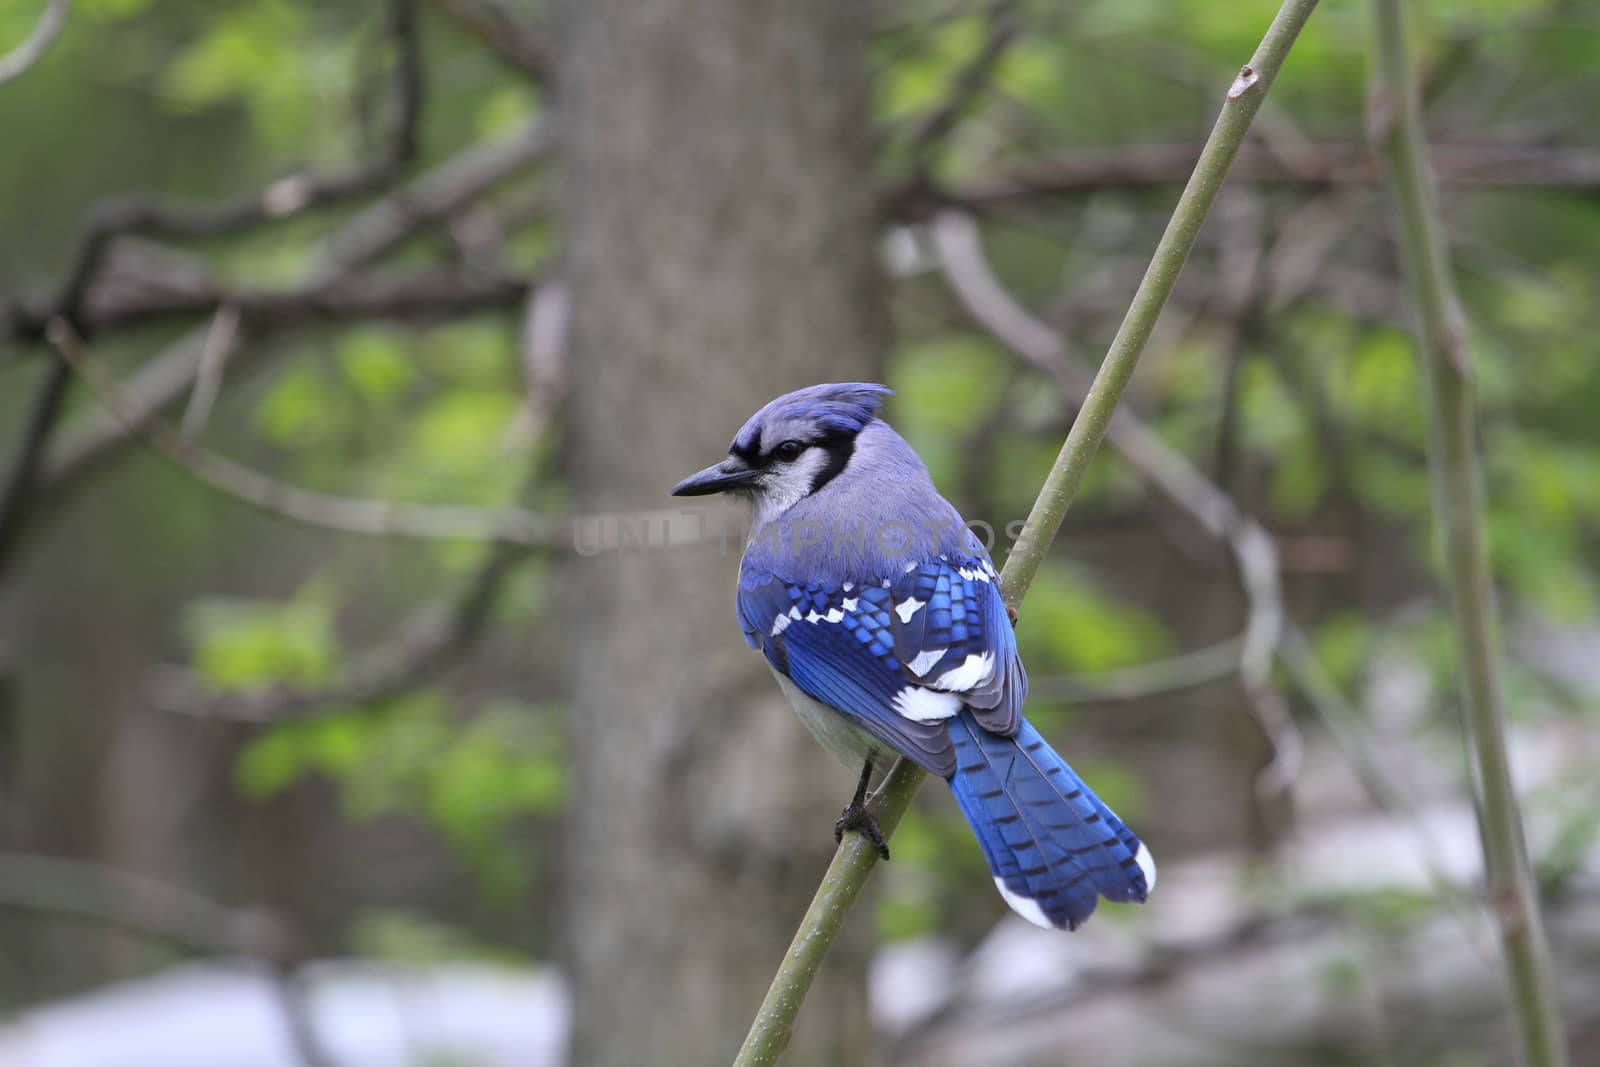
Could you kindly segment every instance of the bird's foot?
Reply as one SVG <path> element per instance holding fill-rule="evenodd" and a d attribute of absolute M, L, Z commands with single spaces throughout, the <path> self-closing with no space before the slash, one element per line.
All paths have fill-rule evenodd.
<path fill-rule="evenodd" d="M 843 835 L 846 831 L 854 830 L 874 845 L 883 860 L 889 860 L 890 855 L 886 840 L 879 827 L 876 819 L 871 813 L 865 799 L 854 799 L 843 810 L 834 827 L 835 843 L 841 843 Z"/>

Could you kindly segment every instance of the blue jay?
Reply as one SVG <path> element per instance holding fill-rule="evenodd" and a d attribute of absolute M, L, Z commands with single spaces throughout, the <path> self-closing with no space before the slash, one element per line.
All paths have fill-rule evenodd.
<path fill-rule="evenodd" d="M 1119 902 L 1143 902 L 1157 876 L 1149 851 L 1067 765 L 1021 714 L 1028 684 L 990 556 L 953 506 L 938 493 L 917 454 L 877 413 L 888 388 L 874 383 L 819 384 L 776 398 L 751 417 L 737 434 L 726 459 L 685 479 L 671 491 L 678 497 L 730 492 L 750 499 L 755 517 L 738 578 L 737 613 L 748 643 L 763 652 L 782 690 L 818 741 L 848 765 L 864 764 L 854 796 L 835 827 L 836 841 L 850 828 L 864 834 L 887 860 L 889 851 L 866 806 L 873 767 L 899 754 L 946 780 L 979 841 L 1001 897 L 1020 916 L 1043 928 L 1074 929 L 1091 915 L 1100 896 Z"/>

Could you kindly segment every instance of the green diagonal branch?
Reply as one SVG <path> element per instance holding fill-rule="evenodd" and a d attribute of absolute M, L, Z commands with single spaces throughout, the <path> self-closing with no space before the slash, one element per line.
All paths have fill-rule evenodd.
<path fill-rule="evenodd" d="M 1401 227 L 1401 243 L 1416 315 L 1422 377 L 1427 384 L 1430 466 L 1460 661 L 1465 727 L 1474 758 L 1475 799 L 1492 910 L 1498 922 L 1524 1067 L 1564 1067 L 1566 1057 L 1557 997 L 1504 736 L 1495 611 L 1485 529 L 1472 372 L 1466 328 L 1451 278 L 1446 242 L 1436 207 L 1436 191 L 1428 165 L 1418 88 L 1411 68 L 1399 0 L 1376 0 L 1377 89 L 1373 98 L 1374 119 L 1390 168 Z"/>
<path fill-rule="evenodd" d="M 1251 59 L 1228 89 L 1216 122 L 1103 363 L 1002 572 L 1001 590 L 1008 607 L 1016 608 L 1031 583 L 1104 436 L 1112 414 L 1123 393 L 1247 131 L 1297 37 L 1316 6 L 1316 0 L 1285 0 Z M 735 1067 L 774 1064 L 788 1045 L 800 1009 L 827 952 L 877 861 L 876 849 L 857 834 L 849 834 L 839 848 L 795 934 L 735 1062 Z M 896 763 L 875 796 L 874 813 L 884 834 L 892 834 L 927 775 L 921 768 L 903 758 Z"/>

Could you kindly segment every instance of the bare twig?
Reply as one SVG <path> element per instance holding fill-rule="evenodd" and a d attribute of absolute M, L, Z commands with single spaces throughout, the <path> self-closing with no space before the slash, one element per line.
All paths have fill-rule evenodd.
<path fill-rule="evenodd" d="M 541 548 L 559 545 L 565 524 L 517 507 L 479 508 L 401 503 L 326 494 L 288 485 L 182 438 L 134 406 L 114 380 L 91 359 L 80 338 L 66 321 L 58 318 L 49 330 L 51 342 L 67 363 L 94 389 L 100 401 L 131 431 L 164 458 L 211 487 L 266 512 L 304 524 L 346 533 L 430 540 L 470 539 Z"/>
<path fill-rule="evenodd" d="M 547 45 L 540 34 L 521 20 L 497 0 L 431 0 L 436 6 L 508 64 L 540 83 L 547 79 L 549 67 Z"/>
<path fill-rule="evenodd" d="M 1173 184 L 1184 181 L 1200 154 L 1200 146 L 1189 144 L 1150 144 L 1100 149 L 1079 149 L 1065 156 L 1016 165 L 1007 172 L 989 175 L 942 192 L 949 201 L 970 206 L 987 206 L 1010 199 L 1148 184 Z M 1587 189 L 1600 188 L 1600 153 L 1590 148 L 1535 145 L 1435 145 L 1430 154 L 1440 180 L 1451 184 L 1518 187 L 1529 186 Z M 1383 180 L 1375 151 L 1361 144 L 1313 143 L 1303 145 L 1243 146 L 1233 170 L 1242 181 L 1318 186 L 1376 186 Z"/>
<path fill-rule="evenodd" d="M 210 280 L 131 279 L 102 294 L 100 290 L 78 319 L 93 337 L 112 331 L 212 317 L 222 305 L 233 305 L 247 328 L 283 328 L 312 323 L 378 320 L 429 321 L 517 307 L 526 297 L 532 280 L 519 277 L 466 277 L 453 270 L 421 268 L 392 276 L 343 278 L 325 285 L 303 284 L 284 289 L 264 289 L 225 286 Z M 44 337 L 45 324 L 23 315 L 13 321 L 19 337 Z"/>
<path fill-rule="evenodd" d="M 210 328 L 209 324 L 191 329 L 146 361 L 119 385 L 126 395 L 128 414 L 137 417 L 137 423 L 129 424 L 99 405 L 91 405 L 63 428 L 40 469 L 37 504 L 42 509 L 53 505 L 120 452 L 138 441 L 132 429 L 160 413 L 177 406 L 193 390 Z"/>
<path fill-rule="evenodd" d="M 10 52 L 0 57 L 0 85 L 19 77 L 41 59 L 59 35 L 65 25 L 70 9 L 70 0 L 48 0 L 44 10 L 27 38 Z"/>
<path fill-rule="evenodd" d="M 1568 1061 L 1559 1007 L 1536 887 L 1527 852 L 1518 797 L 1507 754 L 1499 666 L 1500 651 L 1486 531 L 1471 357 L 1467 343 L 1467 326 L 1457 298 L 1425 148 L 1426 139 L 1417 84 L 1412 67 L 1399 0 L 1376 0 L 1377 83 L 1372 97 L 1375 139 L 1384 145 L 1392 171 L 1407 274 L 1416 311 L 1419 355 L 1428 398 L 1430 467 L 1452 606 L 1460 666 L 1465 731 L 1474 755 L 1472 776 L 1488 887 L 1499 930 L 1524 1067 L 1561 1067 Z"/>
<path fill-rule="evenodd" d="M 1205 685 L 1235 676 L 1238 672 L 1244 641 L 1242 636 L 1234 636 L 1201 648 L 1160 659 L 1121 668 L 1067 675 L 1030 677 L 1029 698 L 1048 700 L 1056 699 L 1092 702 L 1138 700 Z"/>
<path fill-rule="evenodd" d="M 983 96 L 1008 48 L 1022 31 L 1016 0 L 997 0 L 988 8 L 986 32 L 978 50 L 953 79 L 943 101 L 919 122 L 909 138 L 908 151 L 914 170 L 924 179 L 935 155 L 960 123 Z"/>
<path fill-rule="evenodd" d="M 391 276 L 353 277 L 352 270 L 372 263 L 422 227 L 460 210 L 543 154 L 548 140 L 536 126 L 511 138 L 471 148 L 353 217 L 330 236 L 319 260 L 303 281 L 283 289 L 227 287 L 203 273 L 184 272 L 181 277 L 118 277 L 113 284 L 96 285 L 75 320 L 87 336 L 173 320 L 215 315 L 220 307 L 231 304 L 254 329 L 271 329 L 320 320 L 343 321 L 371 318 L 426 319 L 514 307 L 526 297 L 530 285 L 522 278 L 468 277 L 459 272 L 425 269 Z M 19 308 L 0 323 L 13 339 L 42 338 L 48 315 Z"/>
<path fill-rule="evenodd" d="M 273 985 L 288 1033 L 290 1042 L 304 1067 L 336 1067 L 336 1062 L 331 1055 L 317 1030 L 311 1007 L 310 991 L 303 968 L 295 966 L 280 966 L 273 969 Z"/>
<path fill-rule="evenodd" d="M 45 370 L 43 379 L 37 387 L 30 410 L 0 487 L 0 572 L 4 569 L 15 546 L 24 523 L 45 450 L 62 412 L 71 372 L 63 362 L 55 361 Z"/>
<path fill-rule="evenodd" d="M 1249 609 L 1244 633 L 1240 634 L 1237 667 L 1258 722 L 1272 747 L 1273 759 L 1257 782 L 1263 793 L 1278 793 L 1289 787 L 1297 771 L 1304 743 L 1270 687 L 1270 667 L 1285 621 L 1276 547 L 1273 538 L 1183 454 L 1172 448 L 1146 423 L 1124 406 L 1112 413 L 1106 432 L 1112 446 L 1209 534 L 1233 553 Z M 1052 378 L 1061 392 L 1075 405 L 1084 403 L 1090 388 L 1086 373 L 1066 359 L 1066 344 L 1060 333 L 1034 317 L 1003 287 L 984 255 L 976 222 L 963 213 L 946 209 L 932 223 L 933 241 L 952 289 L 973 318 L 1029 362 Z"/>
<path fill-rule="evenodd" d="M 327 709 L 366 705 L 407 692 L 454 663 L 471 648 L 481 634 L 508 575 L 530 555 L 526 546 L 501 544 L 490 548 L 481 564 L 444 607 L 431 606 L 413 613 L 394 639 L 369 651 L 336 682 L 316 690 L 298 690 L 280 686 L 261 692 L 206 697 L 189 673 L 159 682 L 156 703 L 165 709 L 199 717 L 263 723 L 302 717 Z M 524 348 L 528 382 L 527 399 L 518 415 L 520 446 L 527 447 L 546 430 L 565 391 L 565 285 L 555 282 L 548 299 L 531 298 Z"/>
<path fill-rule="evenodd" d="M 470 147 L 403 188 L 369 206 L 336 230 L 325 242 L 318 266 L 311 273 L 311 285 L 329 282 L 384 255 L 423 226 L 453 214 L 543 156 L 550 141 L 543 125 L 536 123 L 511 136 Z"/>
<path fill-rule="evenodd" d="M 394 134 L 384 151 L 376 158 L 342 174 L 326 175 L 302 172 L 276 180 L 260 191 L 216 202 L 176 202 L 138 194 L 116 197 L 93 208 L 69 273 L 45 312 L 13 313 L 10 325 L 13 337 L 24 340 L 41 340 L 48 321 L 62 316 L 84 335 L 92 337 L 95 324 L 81 313 L 90 302 L 90 289 L 115 240 L 133 234 L 181 238 L 219 237 L 366 195 L 396 179 L 418 154 L 424 94 L 421 54 L 412 0 L 388 0 L 388 33 L 394 44 L 393 87 L 396 114 Z"/>
<path fill-rule="evenodd" d="M 571 309 L 570 287 L 564 280 L 555 279 L 535 288 L 530 294 L 524 312 L 520 350 L 524 389 L 524 400 L 506 436 L 507 450 L 530 446 L 548 424 L 556 404 L 566 389 L 566 351 Z"/>
<path fill-rule="evenodd" d="M 243 955 L 272 960 L 289 960 L 299 954 L 298 938 L 278 920 L 266 913 L 228 908 L 177 886 L 89 862 L 39 855 L 0 853 L 0 906 L 96 921 L 188 950 L 208 954 Z"/>
<path fill-rule="evenodd" d="M 208 329 L 189 402 L 180 425 L 180 434 L 184 440 L 193 441 L 200 435 L 208 421 L 220 391 L 226 362 L 233 349 L 239 326 L 239 313 L 233 306 L 224 304 L 219 308 Z"/>
<path fill-rule="evenodd" d="M 1315 7 L 1316 0 L 1285 0 L 1262 42 L 1226 96 L 1212 134 L 1103 363 L 1002 572 L 1001 593 L 1008 607 L 1015 608 L 1031 583 L 1095 452 L 1228 170 L 1229 165 L 1293 43 Z M 775 1063 L 788 1044 L 797 1015 L 826 954 L 879 857 L 876 846 L 854 832 L 842 842 L 777 971 L 736 1060 L 736 1067 Z M 896 762 L 876 795 L 874 813 L 884 833 L 891 835 L 927 774 L 908 759 Z"/>
<path fill-rule="evenodd" d="M 270 968 L 292 1044 L 305 1067 L 330 1067 L 332 1062 L 316 1035 L 298 967 L 305 953 L 302 938 L 281 919 L 267 912 L 226 907 L 185 888 L 91 862 L 39 855 L 0 853 L 0 906 L 103 924 L 199 954 L 248 957 L 262 960 Z"/>
<path fill-rule="evenodd" d="M 1258 780 L 1258 791 L 1269 795 L 1290 785 L 1301 762 L 1305 743 L 1269 680 L 1270 665 L 1277 660 L 1313 711 L 1377 807 L 1405 820 L 1415 829 L 1434 890 L 1454 908 L 1472 937 L 1480 930 L 1434 841 L 1426 831 L 1411 795 L 1383 766 L 1359 732 L 1360 714 L 1341 694 L 1288 616 L 1281 588 L 1281 573 L 1271 536 L 1236 501 L 1124 406 L 1117 411 L 1107 437 L 1124 458 L 1234 557 L 1250 614 L 1243 634 L 1193 653 L 1104 675 L 1041 679 L 1029 687 L 1034 694 L 1060 693 L 1078 699 L 1122 699 L 1201 684 L 1235 673 L 1241 674 L 1258 722 L 1275 755 Z M 989 268 L 971 220 L 948 213 L 936 220 L 936 238 L 952 288 L 974 319 L 1031 363 L 1052 376 L 1073 404 L 1081 402 L 1080 376 L 1064 357 L 1064 339 L 1015 300 Z"/>
<path fill-rule="evenodd" d="M 13 340 L 43 340 L 50 322 L 59 322 L 76 335 L 89 336 L 116 313 L 105 316 L 91 306 L 91 287 L 114 240 L 136 232 L 177 236 L 215 236 L 238 231 L 268 220 L 293 215 L 310 207 L 346 200 L 381 187 L 403 170 L 417 154 L 423 98 L 421 55 L 411 0 L 389 0 L 389 34 L 398 53 L 393 65 L 397 115 L 395 136 L 386 152 L 372 163 L 335 177 L 299 175 L 273 183 L 260 193 L 221 203 L 174 204 L 146 197 L 130 197 L 106 202 L 94 211 L 77 250 L 73 266 L 43 313 L 15 307 L 4 317 L 4 324 Z M 27 517 L 39 466 L 59 420 L 70 372 L 65 364 L 55 360 L 42 386 L 0 492 L 0 568 L 6 563 Z M 131 316 L 157 319 L 175 312 L 211 311 L 231 301 L 216 292 L 207 292 L 174 305 L 157 298 Z M 300 293 L 286 306 L 303 310 L 319 307 L 322 293 Z M 285 294 L 253 294 L 268 297 L 268 306 Z M 238 303 L 241 314 L 247 312 L 249 301 Z"/>
<path fill-rule="evenodd" d="M 1412 831 L 1435 891 L 1452 909 L 1473 945 L 1482 949 L 1487 932 L 1482 911 L 1450 873 L 1450 867 L 1434 835 L 1427 829 L 1412 793 L 1392 774 L 1374 751 L 1364 730 L 1365 721 L 1359 708 L 1353 705 L 1316 655 L 1306 635 L 1292 622 L 1286 629 L 1279 646 L 1279 662 L 1377 808 L 1405 821 Z"/>

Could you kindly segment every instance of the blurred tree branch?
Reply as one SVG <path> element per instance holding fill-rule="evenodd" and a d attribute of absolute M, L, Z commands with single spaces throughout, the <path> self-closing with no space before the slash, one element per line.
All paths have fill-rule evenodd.
<path fill-rule="evenodd" d="M 1316 0 L 1285 0 L 1249 63 L 1243 67 L 1227 93 L 1206 146 L 1182 194 L 1128 310 L 1003 569 L 1000 588 L 1008 608 L 1015 610 L 1031 583 L 1100 444 L 1123 393 L 1247 131 L 1299 33 L 1316 7 Z M 789 1043 L 798 1013 L 827 952 L 878 859 L 875 845 L 852 833 L 841 844 L 782 961 L 736 1060 L 737 1067 L 776 1063 Z M 927 773 L 903 758 L 895 763 L 874 798 L 875 815 L 885 835 L 892 834 Z"/>
<path fill-rule="evenodd" d="M 273 303 L 258 297 L 250 302 L 256 313 L 248 331 L 255 341 L 310 320 L 316 288 L 323 289 L 322 314 L 342 320 L 369 310 L 383 317 L 447 315 L 452 286 L 388 283 L 407 296 L 405 303 L 333 295 L 332 286 L 352 270 L 369 265 L 429 225 L 460 210 L 545 154 L 549 140 L 538 125 L 510 137 L 472 146 L 352 217 L 327 237 L 310 284 L 300 287 L 306 306 L 294 307 L 289 299 Z M 172 343 L 142 365 L 121 387 L 128 397 L 127 411 L 139 417 L 129 424 L 99 405 L 81 415 L 61 431 L 40 468 L 36 506 L 53 506 L 138 438 L 131 431 L 194 392 L 209 329 L 203 326 Z M 503 296 L 496 289 L 494 309 L 508 308 L 541 288 L 527 285 L 523 294 L 508 284 Z M 213 316 L 224 307 L 244 318 L 237 303 L 216 303 Z M 96 326 L 102 335 L 109 324 L 98 320 Z"/>
<path fill-rule="evenodd" d="M 152 938 L 182 950 L 208 956 L 241 957 L 259 960 L 269 966 L 292 1045 L 306 1067 L 331 1067 L 332 1062 L 316 1034 L 299 972 L 305 953 L 303 937 L 276 914 L 226 906 L 179 886 L 95 863 L 57 857 L 17 853 L 0 853 L 0 907 L 105 924 L 135 935 Z"/>
<path fill-rule="evenodd" d="M 4 479 L 0 486 L 0 573 L 4 570 L 25 522 L 41 463 L 62 411 L 70 378 L 70 370 L 64 361 L 56 360 L 45 370 L 43 379 L 36 388 L 25 423 L 11 452 Z"/>
<path fill-rule="evenodd" d="M 424 321 L 461 317 L 476 312 L 515 308 L 525 297 L 531 282 L 523 277 L 470 277 L 451 269 L 422 267 L 386 276 L 343 278 L 323 284 L 307 283 L 280 289 L 227 286 L 208 278 L 174 278 L 145 275 L 120 280 L 114 290 L 96 298 L 79 319 L 94 335 L 110 330 L 212 317 L 223 304 L 235 307 L 247 326 L 262 322 L 279 327 L 315 322 L 346 322 L 377 319 Z M 26 329 L 43 337 L 43 325 L 29 324 Z"/>
<path fill-rule="evenodd" d="M 1023 30 L 1017 0 L 995 0 L 989 7 L 985 16 L 987 24 L 982 42 L 972 58 L 954 77 L 943 101 L 920 121 L 910 135 L 908 147 L 915 182 L 927 182 L 937 154 L 960 123 L 981 100 L 1007 50 Z"/>
<path fill-rule="evenodd" d="M 65 319 L 56 319 L 48 333 L 59 354 L 95 391 L 99 400 L 133 433 L 169 462 L 213 488 L 265 512 L 303 524 L 354 534 L 434 540 L 466 539 L 541 548 L 559 545 L 567 524 L 517 507 L 483 508 L 409 503 L 333 495 L 287 484 L 212 451 L 176 433 L 138 408 L 112 377 L 98 365 Z"/>
<path fill-rule="evenodd" d="M 394 48 L 395 133 L 389 146 L 377 159 L 342 175 L 323 177 L 305 173 L 278 180 L 258 193 L 216 203 L 174 203 L 138 196 L 109 200 L 93 210 L 67 276 L 43 311 L 13 306 L 0 319 L 5 333 L 15 341 L 43 341 L 48 323 L 59 320 L 77 334 L 90 338 L 105 321 L 90 309 L 90 288 L 116 238 L 137 233 L 168 236 L 211 237 L 237 232 L 262 222 L 290 217 L 308 209 L 347 200 L 379 189 L 401 173 L 417 156 L 424 92 L 421 49 L 411 0 L 389 0 L 387 31 Z M 12 458 L 0 495 L 0 571 L 8 561 L 29 511 L 39 468 L 63 409 L 70 373 L 64 361 L 56 359 L 37 391 L 30 418 Z M 154 300 L 154 317 L 176 309 Z M 225 298 L 203 301 L 212 310 L 231 301 Z"/>
<path fill-rule="evenodd" d="M 299 938 L 276 917 L 262 912 L 229 908 L 180 887 L 94 863 L 40 855 L 0 853 L 0 906 L 99 922 L 139 935 L 151 937 L 184 950 L 210 955 L 239 955 L 280 962 L 299 956 Z"/>
<path fill-rule="evenodd" d="M 202 717 L 264 723 L 300 717 L 327 708 L 368 704 L 411 690 L 459 658 L 480 636 L 507 575 L 536 547 L 550 547 L 563 525 L 521 511 L 408 506 L 314 494 L 278 483 L 200 448 L 189 434 L 174 434 L 95 366 L 82 344 L 63 321 L 50 333 L 66 361 L 85 377 L 123 428 L 209 484 L 299 522 L 313 517 L 344 532 L 375 533 L 406 531 L 408 536 L 449 536 L 464 515 L 478 520 L 481 528 L 477 538 L 492 542 L 484 561 L 446 607 L 418 610 L 392 641 L 373 649 L 333 684 L 314 692 L 281 687 L 255 693 L 205 696 L 189 675 L 162 680 L 156 703 L 165 709 Z M 564 315 L 559 298 L 530 308 L 526 342 L 530 378 L 527 399 L 518 412 L 524 437 L 536 440 L 547 428 L 563 393 Z M 527 530 L 514 541 L 507 517 L 515 517 L 547 531 L 537 546 L 529 542 Z M 388 510 L 384 525 L 365 525 Z"/>
<path fill-rule="evenodd" d="M 507 577 L 530 555 L 522 546 L 495 545 L 488 549 L 484 560 L 451 597 L 448 603 L 420 608 L 401 624 L 394 637 L 363 654 L 341 677 L 323 688 L 305 690 L 283 685 L 252 692 L 214 694 L 206 691 L 189 670 L 162 671 L 153 681 L 153 703 L 162 710 L 200 718 L 264 724 L 292 720 L 379 702 L 412 691 L 460 659 L 481 636 Z"/>
<path fill-rule="evenodd" d="M 1246 626 L 1239 636 L 1190 654 L 1114 673 L 1098 683 L 1116 699 L 1131 689 L 1140 694 L 1196 685 L 1237 672 L 1274 756 L 1257 780 L 1258 794 L 1271 795 L 1288 789 L 1299 768 L 1305 743 L 1271 680 L 1272 664 L 1277 661 L 1314 712 L 1377 807 L 1406 820 L 1415 830 L 1436 891 L 1455 909 L 1472 935 L 1478 932 L 1464 908 L 1463 895 L 1422 824 L 1413 797 L 1384 767 L 1360 732 L 1361 716 L 1342 695 L 1290 619 L 1284 601 L 1279 558 L 1274 537 L 1231 496 L 1124 404 L 1114 412 L 1106 436 L 1124 459 L 1231 555 L 1248 609 Z M 1083 371 L 1068 360 L 1066 338 L 1031 313 L 1004 288 L 984 255 L 977 226 L 968 215 L 945 210 L 933 222 L 933 241 L 949 284 L 972 318 L 1027 362 L 1051 377 L 1069 404 L 1081 404 L 1088 388 Z M 1092 676 L 1041 681 L 1068 691 L 1087 687 L 1093 699 L 1096 680 Z"/>
<path fill-rule="evenodd" d="M 1151 427 L 1124 405 L 1112 412 L 1105 434 L 1117 451 L 1234 557 L 1248 609 L 1245 627 L 1238 639 L 1237 670 L 1258 722 L 1272 749 L 1274 759 L 1261 773 L 1257 789 L 1268 795 L 1287 791 L 1298 769 L 1303 742 L 1270 682 L 1271 661 L 1284 629 L 1285 614 L 1274 538 L 1184 455 L 1167 445 Z M 1032 316 L 1003 286 L 984 256 L 977 224 L 969 215 L 945 209 L 931 223 L 933 242 L 948 282 L 965 309 L 983 327 L 1054 381 L 1059 392 L 1075 406 L 1084 404 L 1092 386 L 1085 371 L 1067 359 L 1066 341 L 1058 332 Z"/>
<path fill-rule="evenodd" d="M 0 57 L 0 85 L 19 77 L 41 59 L 58 37 L 65 25 L 70 9 L 70 0 L 47 0 L 46 6 L 27 38 L 11 51 Z"/>
<path fill-rule="evenodd" d="M 947 202 L 972 208 L 985 207 L 1016 199 L 1149 184 L 1182 183 L 1200 156 L 1201 146 L 1191 144 L 1154 144 L 1078 150 L 1057 157 L 1017 163 L 985 176 L 939 190 L 937 195 Z M 1492 145 L 1434 145 L 1429 151 L 1440 181 L 1459 185 L 1600 189 L 1600 153 L 1588 147 Z M 1240 181 L 1309 186 L 1377 186 L 1384 181 L 1376 152 L 1367 144 L 1313 143 L 1242 146 L 1235 168 Z M 907 191 L 893 201 L 897 214 L 912 216 L 922 193 Z"/>
<path fill-rule="evenodd" d="M 430 0 L 433 4 L 510 66 L 541 84 L 549 79 L 548 44 L 541 35 L 498 0 Z"/>
<path fill-rule="evenodd" d="M 340 226 L 325 241 L 318 265 L 312 272 L 312 284 L 329 282 L 377 259 L 426 226 L 450 216 L 513 175 L 543 158 L 550 148 L 550 138 L 546 124 L 534 123 L 510 136 L 471 145 L 406 186 L 377 201 Z"/>
<path fill-rule="evenodd" d="M 136 234 L 173 238 L 211 238 L 233 234 L 266 222 L 284 220 L 314 209 L 333 205 L 375 192 L 399 176 L 417 158 L 425 89 L 420 45 L 412 0 L 388 0 L 387 29 L 396 54 L 393 61 L 394 129 L 389 145 L 376 157 L 346 172 L 329 175 L 301 172 L 278 179 L 259 191 L 215 202 L 180 202 L 138 194 L 110 199 L 92 209 L 75 257 L 75 264 L 45 312 L 13 314 L 12 337 L 21 340 L 43 340 L 45 326 L 52 318 L 66 318 L 77 331 L 91 337 L 94 324 L 83 319 L 89 288 L 115 240 Z"/>
<path fill-rule="evenodd" d="M 1371 98 L 1374 140 L 1385 147 L 1401 229 L 1403 257 L 1416 311 L 1417 345 L 1428 408 L 1430 470 L 1459 653 L 1465 734 L 1475 756 L 1471 774 L 1492 911 L 1498 920 L 1517 1033 L 1525 1067 L 1560 1067 L 1567 1062 L 1566 1043 L 1538 896 L 1525 842 L 1522 816 L 1506 747 L 1496 611 L 1487 535 L 1472 360 L 1465 318 L 1459 304 L 1429 166 L 1422 110 L 1399 0 L 1376 0 L 1376 77 Z"/>
<path fill-rule="evenodd" d="M 1029 696 L 1049 701 L 1098 702 L 1138 700 L 1205 685 L 1238 675 L 1244 640 L 1241 634 L 1208 645 L 1160 659 L 1123 667 L 1083 673 L 1030 678 Z"/>

